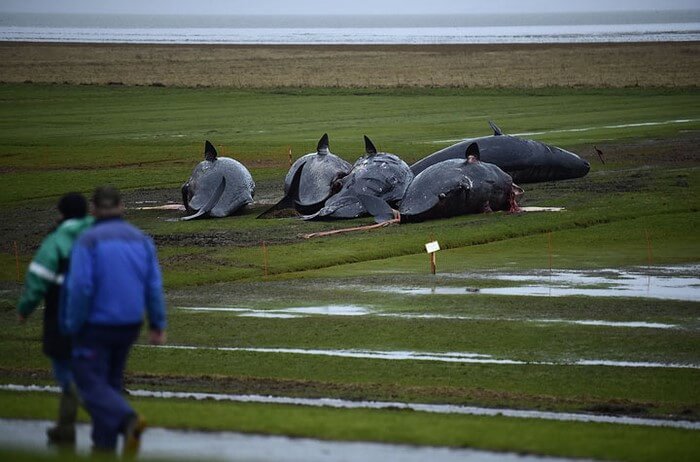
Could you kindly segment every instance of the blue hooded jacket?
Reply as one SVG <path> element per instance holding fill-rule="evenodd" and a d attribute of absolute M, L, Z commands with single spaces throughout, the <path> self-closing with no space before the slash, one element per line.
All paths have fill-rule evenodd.
<path fill-rule="evenodd" d="M 77 334 L 85 324 L 108 326 L 120 326 L 138 324 L 143 321 L 145 311 L 148 315 L 150 329 L 164 331 L 166 324 L 165 307 L 161 274 L 153 241 L 137 228 L 120 218 L 110 218 L 97 221 L 94 226 L 81 235 L 73 247 L 68 274 L 64 286 L 63 299 L 60 310 L 60 322 L 62 331 L 67 334 Z"/>

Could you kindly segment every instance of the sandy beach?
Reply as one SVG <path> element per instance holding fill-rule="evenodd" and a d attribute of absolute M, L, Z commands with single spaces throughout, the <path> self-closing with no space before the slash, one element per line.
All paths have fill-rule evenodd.
<path fill-rule="evenodd" d="M 213 86 L 247 88 L 304 87 L 433 87 L 498 88 L 587 87 L 678 87 L 697 86 L 700 82 L 700 42 L 594 44 L 455 45 L 345 45 L 341 46 L 191 45 L 90 44 L 0 42 L 0 82 L 22 82 L 175 86 Z"/>

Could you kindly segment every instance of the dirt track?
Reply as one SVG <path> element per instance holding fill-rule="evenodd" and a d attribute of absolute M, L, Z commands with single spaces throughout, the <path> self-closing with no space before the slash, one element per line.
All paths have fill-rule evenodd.
<path fill-rule="evenodd" d="M 0 42 L 0 82 L 38 82 L 84 84 L 146 85 L 165 86 L 216 86 L 250 88 L 291 87 L 482 87 L 486 88 L 511 87 L 522 88 L 591 86 L 596 87 L 663 87 L 696 86 L 700 83 L 700 42 L 593 44 L 452 45 L 292 46 L 95 44 L 25 43 Z"/>

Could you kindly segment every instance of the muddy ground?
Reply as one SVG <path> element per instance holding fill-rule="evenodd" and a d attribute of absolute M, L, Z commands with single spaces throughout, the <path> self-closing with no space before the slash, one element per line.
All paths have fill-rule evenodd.
<path fill-rule="evenodd" d="M 700 134 L 689 133 L 670 139 L 632 140 L 627 142 L 601 143 L 596 146 L 603 152 L 606 165 L 615 165 L 615 170 L 606 170 L 591 146 L 583 146 L 573 150 L 591 162 L 592 168 L 588 176 L 575 182 L 567 181 L 524 185 L 526 192 L 521 204 L 525 206 L 547 197 L 562 194 L 576 188 L 582 190 L 591 189 L 597 192 L 624 192 L 645 189 L 648 175 L 642 167 L 652 165 L 660 165 L 666 168 L 680 168 L 694 164 L 699 160 L 697 147 L 700 142 Z M 13 243 L 17 242 L 20 254 L 30 254 L 35 252 L 44 236 L 55 224 L 57 217 L 53 200 L 36 200 L 1 207 L 3 218 L 0 222 L 0 234 L 5 238 L 0 245 L 0 251 L 9 254 L 14 253 Z M 180 233 L 154 235 L 157 244 L 177 246 L 202 246 L 206 247 L 259 245 L 262 240 L 273 243 L 282 243 L 296 241 L 300 233 L 311 232 L 310 225 L 299 222 L 289 227 L 277 236 L 268 236 L 263 232 L 243 232 L 232 229 L 220 229 L 197 233 L 186 234 Z M 127 215 L 136 213 L 135 208 L 181 202 L 181 194 L 178 187 L 161 189 L 140 189 L 123 191 Z M 255 205 L 242 213 L 258 215 L 283 195 L 282 186 L 283 177 L 277 180 L 257 182 Z M 165 211 L 160 214 L 149 214 L 160 220 L 173 219 L 185 215 L 185 212 Z M 677 175 L 675 187 L 688 187 L 687 180 L 682 172 Z M 223 220 L 235 220 L 234 216 Z M 339 225 L 329 224 L 331 228 Z"/>

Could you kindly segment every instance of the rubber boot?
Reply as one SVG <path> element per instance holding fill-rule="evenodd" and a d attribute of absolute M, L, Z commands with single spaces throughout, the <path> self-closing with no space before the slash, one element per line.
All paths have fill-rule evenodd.
<path fill-rule="evenodd" d="M 60 399 L 58 417 L 56 426 L 48 429 L 47 434 L 49 444 L 58 445 L 75 446 L 76 438 L 75 426 L 79 403 L 78 396 L 74 389 L 62 393 Z"/>

